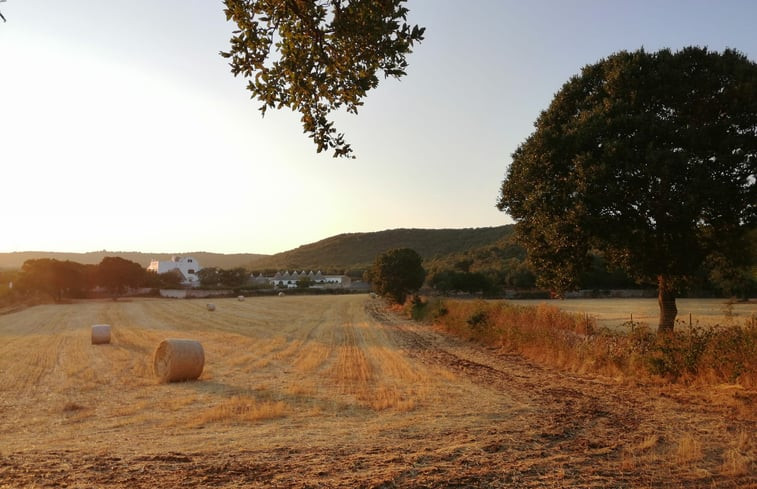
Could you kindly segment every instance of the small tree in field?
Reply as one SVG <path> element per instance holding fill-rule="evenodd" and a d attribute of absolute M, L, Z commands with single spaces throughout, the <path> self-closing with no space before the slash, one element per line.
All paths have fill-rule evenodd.
<path fill-rule="evenodd" d="M 710 255 L 734 263 L 745 257 L 743 237 L 757 224 L 757 65 L 733 49 L 718 54 L 703 48 L 687 48 L 677 52 L 621 52 L 586 67 L 563 86 L 550 105 L 538 118 L 535 131 L 518 147 L 501 188 L 498 208 L 509 213 L 516 221 L 517 235 L 542 283 L 560 291 L 577 286 L 578 276 L 589 266 L 589 250 L 600 250 L 610 263 L 626 271 L 640 282 L 657 283 L 660 309 L 659 332 L 672 332 L 676 315 L 675 292 L 678 284 L 691 277 Z"/>
<path fill-rule="evenodd" d="M 407 248 L 400 248 L 387 251 L 377 256 L 373 266 L 367 273 L 367 277 L 372 284 L 373 290 L 380 295 L 384 296 L 397 303 L 404 303 L 407 295 L 417 292 L 423 284 L 425 276 L 425 271 L 422 266 L 422 258 L 414 250 Z"/>

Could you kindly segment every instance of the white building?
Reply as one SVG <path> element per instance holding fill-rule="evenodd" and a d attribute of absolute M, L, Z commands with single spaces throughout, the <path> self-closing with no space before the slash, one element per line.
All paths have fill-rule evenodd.
<path fill-rule="evenodd" d="M 291 274 L 290 271 L 278 272 L 272 277 L 253 277 L 255 281 L 266 280 L 275 287 L 297 288 L 297 284 L 300 279 L 308 278 L 313 288 L 341 288 L 350 286 L 351 282 L 349 276 L 339 275 L 323 275 L 321 271 L 315 272 L 311 271 L 307 272 L 303 270 L 302 272 L 293 271 Z"/>
<path fill-rule="evenodd" d="M 175 256 L 169 261 L 164 261 L 152 260 L 146 270 L 161 274 L 174 270 L 178 270 L 182 276 L 182 284 L 192 286 L 198 286 L 200 282 L 197 272 L 202 268 L 196 260 L 190 257 Z"/>

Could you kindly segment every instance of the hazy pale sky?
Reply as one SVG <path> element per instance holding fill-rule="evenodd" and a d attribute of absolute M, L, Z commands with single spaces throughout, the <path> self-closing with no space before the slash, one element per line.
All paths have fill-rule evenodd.
<path fill-rule="evenodd" d="M 334 159 L 328 154 L 317 155 L 312 141 L 303 134 L 297 113 L 271 111 L 262 119 L 241 78 L 234 78 L 219 51 L 226 50 L 234 25 L 226 21 L 220 0 L 9 0 L 0 6 L 8 23 L 0 23 L 0 219 L 0 251 L 190 251 L 276 253 L 344 232 L 365 232 L 404 227 L 451 228 L 495 226 L 512 222 L 494 206 L 512 152 L 533 131 L 533 122 L 568 78 L 586 66 L 616 51 L 697 45 L 720 51 L 730 46 L 757 60 L 757 2 L 750 0 L 408 0 L 411 22 L 426 26 L 426 40 L 410 55 L 408 75 L 400 81 L 388 78 L 370 93 L 359 115 L 336 114 L 335 121 L 356 152 L 357 160 Z"/>

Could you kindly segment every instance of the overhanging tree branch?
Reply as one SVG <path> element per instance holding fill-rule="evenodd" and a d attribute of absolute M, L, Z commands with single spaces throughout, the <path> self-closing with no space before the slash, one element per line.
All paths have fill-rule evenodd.
<path fill-rule="evenodd" d="M 227 20 L 235 22 L 238 27 L 230 41 L 230 51 L 219 53 L 230 61 L 231 73 L 249 79 L 247 86 L 253 98 L 263 103 L 259 110 L 264 115 L 267 109 L 287 107 L 300 113 L 304 132 L 313 139 L 318 151 L 333 150 L 333 156 L 354 157 L 351 147 L 329 118 L 332 111 L 343 108 L 355 115 L 369 90 L 379 85 L 379 71 L 386 77 L 402 78 L 407 67 L 406 58 L 415 43 L 423 40 L 424 28 L 406 24 L 408 10 L 400 0 L 224 0 Z"/>

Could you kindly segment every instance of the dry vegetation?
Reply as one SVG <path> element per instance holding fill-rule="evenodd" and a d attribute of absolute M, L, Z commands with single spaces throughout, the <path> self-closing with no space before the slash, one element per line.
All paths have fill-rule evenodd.
<path fill-rule="evenodd" d="M 632 321 L 614 327 L 600 326 L 595 314 L 567 312 L 571 309 L 558 300 L 554 305 L 543 303 L 524 305 L 522 301 L 477 301 L 434 298 L 410 303 L 404 307 L 414 316 L 432 321 L 458 336 L 522 355 L 543 365 L 549 365 L 583 374 L 593 374 L 647 381 L 655 379 L 697 385 L 738 384 L 743 387 L 757 390 L 757 325 L 751 309 L 757 304 L 741 304 L 743 310 L 738 314 L 731 313 L 722 323 L 711 320 L 721 317 L 716 310 L 699 305 L 699 317 L 709 319 L 706 324 L 680 322 L 673 334 L 658 337 L 647 323 Z M 606 300 L 610 305 L 602 304 L 603 300 L 579 301 L 585 307 L 602 305 L 606 310 L 625 301 Z"/>
<path fill-rule="evenodd" d="M 628 331 L 629 322 L 644 324 L 652 328 L 656 325 L 659 317 L 659 306 L 656 298 L 637 299 L 633 298 L 621 299 L 606 299 L 576 299 L 543 301 L 527 300 L 507 301 L 513 304 L 533 306 L 543 302 L 566 312 L 589 315 L 597 327 L 615 330 Z M 678 313 L 676 327 L 685 327 L 691 324 L 696 326 L 744 324 L 757 321 L 757 301 L 743 302 L 712 298 L 701 299 L 679 298 L 676 302 Z"/>
<path fill-rule="evenodd" d="M 366 487 L 757 487 L 756 393 L 735 384 L 692 390 L 674 385 L 623 381 L 607 377 L 572 374 L 538 366 L 520 356 L 454 338 L 432 327 L 405 321 L 386 311 L 380 301 L 361 296 L 287 297 L 218 300 L 213 313 L 200 301 L 172 300 L 107 301 L 38 306 L 0 316 L 0 487 Z M 205 369 L 199 381 L 159 385 L 152 372 L 152 353 L 166 336 L 199 339 L 205 350 Z M 90 326 L 98 323 L 112 324 L 111 345 L 90 345 Z"/>

